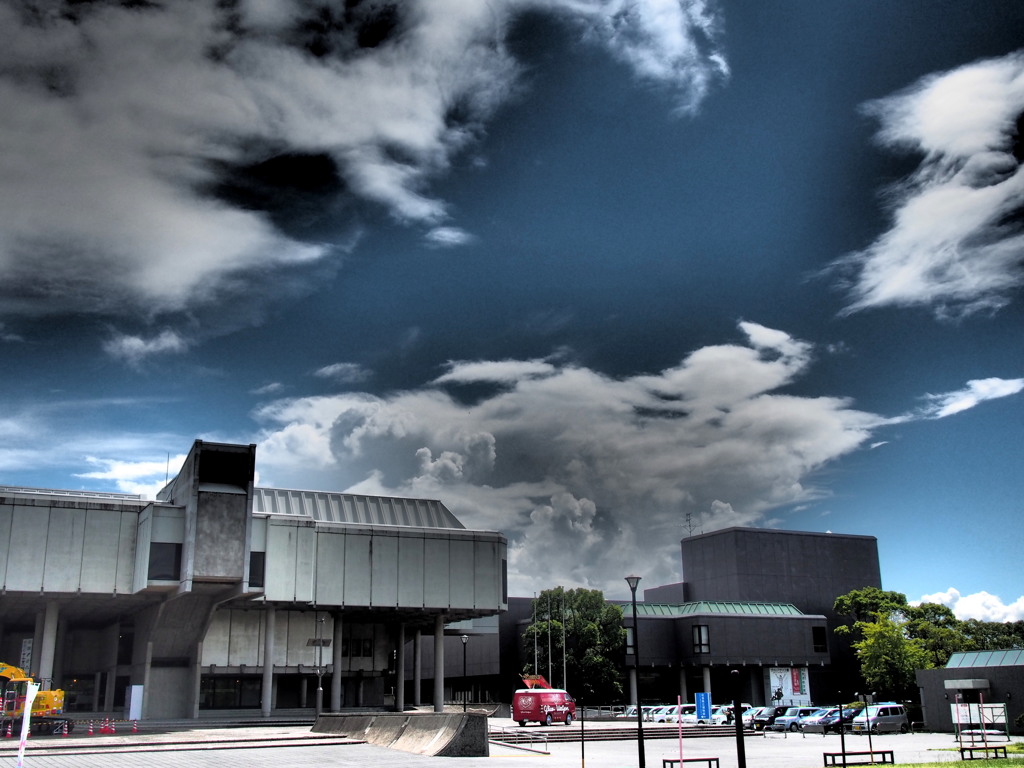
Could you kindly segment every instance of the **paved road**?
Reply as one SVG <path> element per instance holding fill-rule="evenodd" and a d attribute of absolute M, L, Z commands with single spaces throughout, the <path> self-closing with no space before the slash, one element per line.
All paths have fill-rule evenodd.
<path fill-rule="evenodd" d="M 585 765 L 589 768 L 624 768 L 638 765 L 637 742 L 628 741 L 551 744 L 548 754 L 492 745 L 489 758 L 446 758 L 422 756 L 310 733 L 308 726 L 265 726 L 261 727 L 211 728 L 103 736 L 83 735 L 40 737 L 30 740 L 24 763 L 29 768 L 207 768 L 323 768 L 327 766 L 373 766 L 379 768 L 421 767 L 428 768 L 557 768 Z M 744 744 L 747 768 L 820 768 L 823 753 L 841 749 L 838 735 L 782 735 L 766 737 L 746 737 Z M 944 761 L 959 762 L 952 734 L 895 734 L 872 737 L 875 750 L 892 750 L 897 763 Z M 720 757 L 721 768 L 739 768 L 734 738 L 688 738 L 683 741 L 683 757 Z M 679 745 L 676 739 L 645 740 L 646 766 L 661 768 L 662 757 L 679 757 Z M 0 766 L 16 766 L 17 739 L 0 742 Z M 867 737 L 847 736 L 847 750 L 867 749 Z M 511 722 L 496 721 L 492 724 L 513 726 Z M 587 730 L 600 726 L 588 723 Z"/>

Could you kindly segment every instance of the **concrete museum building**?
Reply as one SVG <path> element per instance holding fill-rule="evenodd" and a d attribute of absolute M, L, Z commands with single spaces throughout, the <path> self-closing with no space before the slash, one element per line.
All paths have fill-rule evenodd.
<path fill-rule="evenodd" d="M 438 501 L 254 488 L 255 446 L 196 441 L 178 475 L 151 502 L 132 495 L 0 487 L 0 660 L 23 667 L 46 687 L 66 689 L 68 711 L 120 712 L 123 705 L 137 718 L 191 718 L 204 709 L 260 707 L 264 713 L 291 707 L 404 707 L 406 668 L 413 670 L 412 689 L 419 698 L 421 633 L 430 637 L 431 668 L 444 670 L 445 625 L 495 615 L 507 609 L 506 540 L 499 532 L 468 530 Z M 434 708 L 440 710 L 446 693 L 443 675 L 431 685 Z"/>

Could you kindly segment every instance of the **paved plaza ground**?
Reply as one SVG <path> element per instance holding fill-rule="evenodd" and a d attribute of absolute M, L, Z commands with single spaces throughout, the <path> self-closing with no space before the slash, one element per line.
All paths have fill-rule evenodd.
<path fill-rule="evenodd" d="M 27 768 L 273 768 L 324 768 L 328 766 L 373 766 L 379 768 L 406 766 L 461 768 L 624 768 L 638 765 L 638 746 L 636 740 L 572 742 L 543 745 L 541 727 L 533 729 L 538 737 L 534 751 L 491 743 L 489 757 L 447 758 L 416 755 L 311 732 L 307 725 L 250 725 L 228 728 L 177 724 L 162 731 L 158 724 L 149 724 L 137 734 L 123 725 L 118 735 L 86 735 L 35 737 L 29 742 L 24 763 Z M 836 735 L 775 734 L 768 736 L 748 736 L 743 740 L 747 768 L 820 768 L 824 752 L 840 751 L 840 738 Z M 944 761 L 961 762 L 952 734 L 883 734 L 871 738 L 874 750 L 892 750 L 897 764 Z M 719 757 L 721 768 L 738 768 L 736 739 L 732 738 L 684 738 L 683 757 Z M 646 766 L 662 768 L 662 758 L 679 756 L 678 738 L 644 739 Z M 17 738 L 0 742 L 0 767 L 16 765 Z M 868 737 L 847 735 L 847 750 L 867 750 Z M 512 721 L 493 719 L 491 728 L 517 728 Z M 586 733 L 593 734 L 602 724 L 586 723 Z M 569 727 L 578 733 L 579 723 Z"/>

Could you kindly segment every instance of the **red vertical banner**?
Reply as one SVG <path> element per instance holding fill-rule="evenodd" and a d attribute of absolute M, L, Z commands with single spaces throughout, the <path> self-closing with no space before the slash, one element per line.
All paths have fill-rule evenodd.
<path fill-rule="evenodd" d="M 797 666 L 790 669 L 791 675 L 791 688 L 794 695 L 801 695 L 805 694 L 803 687 L 803 681 L 801 671 Z"/>

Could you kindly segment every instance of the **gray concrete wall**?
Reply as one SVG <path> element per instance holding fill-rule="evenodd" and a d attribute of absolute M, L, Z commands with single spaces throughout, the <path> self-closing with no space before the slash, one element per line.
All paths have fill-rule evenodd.
<path fill-rule="evenodd" d="M 192 717 L 192 698 L 194 694 L 193 671 L 188 667 L 154 667 L 150 670 L 147 687 L 144 692 L 144 719 L 175 719 Z"/>
<path fill-rule="evenodd" d="M 311 603 L 321 606 L 351 606 L 486 609 L 498 610 L 503 606 L 502 575 L 506 546 L 500 535 L 486 532 L 390 528 L 334 524 L 313 525 L 309 520 L 270 518 L 267 522 L 266 556 L 267 560 L 266 600 L 282 602 Z"/>
<path fill-rule="evenodd" d="M 682 539 L 682 561 L 688 600 L 785 602 L 795 604 L 802 612 L 834 616 L 832 606 L 837 596 L 868 586 L 881 587 L 881 581 L 876 538 L 868 536 L 782 531 L 746 528 L 732 528 Z"/>
<path fill-rule="evenodd" d="M 453 757 L 489 756 L 487 715 L 454 713 L 382 713 L 378 714 L 326 714 L 319 716 L 312 730 L 317 733 L 339 733 L 377 745 L 412 753 Z"/>
<path fill-rule="evenodd" d="M 248 534 L 249 513 L 246 493 L 230 493 L 208 492 L 200 489 L 197 506 L 192 579 L 199 581 L 242 581 L 247 563 L 249 549 Z"/>
<path fill-rule="evenodd" d="M 140 507 L 125 509 L 113 504 L 74 503 L 63 500 L 18 499 L 15 503 L 0 499 L 0 573 L 3 577 L 3 585 L 8 591 L 37 593 L 42 592 L 128 594 L 132 593 L 135 568 L 136 529 Z"/>

